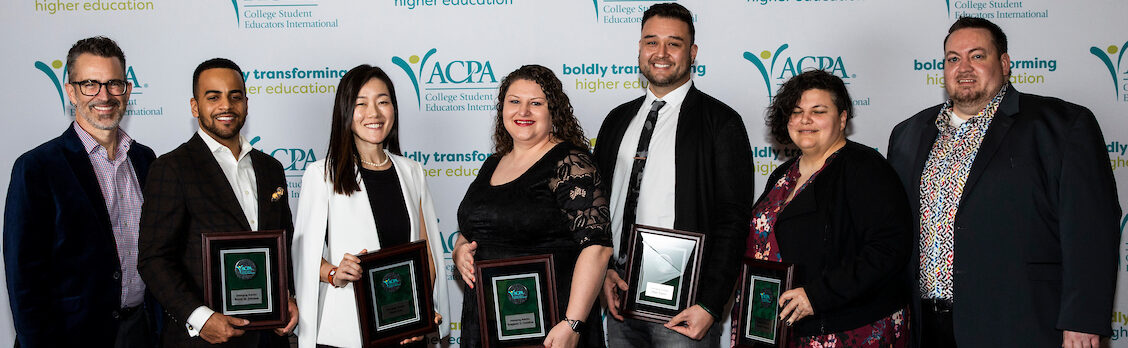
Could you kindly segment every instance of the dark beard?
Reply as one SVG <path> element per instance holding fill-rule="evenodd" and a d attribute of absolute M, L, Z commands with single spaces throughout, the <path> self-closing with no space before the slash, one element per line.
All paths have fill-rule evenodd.
<path fill-rule="evenodd" d="M 962 96 L 958 93 L 950 96 L 954 107 L 961 109 L 973 108 L 981 109 L 989 103 L 992 97 L 985 91 L 976 91 L 968 93 L 968 95 Z"/>

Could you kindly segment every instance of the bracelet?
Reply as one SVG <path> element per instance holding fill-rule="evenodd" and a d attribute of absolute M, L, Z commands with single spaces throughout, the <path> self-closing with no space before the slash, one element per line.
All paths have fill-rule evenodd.
<path fill-rule="evenodd" d="M 338 267 L 333 267 L 329 272 L 327 277 L 328 281 L 329 284 L 334 287 L 338 287 L 337 286 L 334 282 L 334 278 L 337 271 Z"/>

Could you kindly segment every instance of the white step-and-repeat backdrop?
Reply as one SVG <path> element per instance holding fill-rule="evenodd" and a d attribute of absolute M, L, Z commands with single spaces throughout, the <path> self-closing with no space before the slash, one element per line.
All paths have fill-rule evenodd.
<path fill-rule="evenodd" d="M 333 95 L 341 74 L 362 62 L 383 67 L 391 76 L 398 90 L 403 153 L 424 165 L 437 204 L 445 251 L 458 234 L 455 212 L 466 188 L 491 150 L 490 138 L 497 84 L 507 73 L 525 63 L 548 65 L 562 79 L 586 134 L 593 137 L 610 108 L 643 94 L 636 57 L 642 11 L 657 1 L 635 0 L 371 0 L 367 1 L 321 0 L 21 0 L 8 2 L 0 13 L 1 105 L 8 105 L 0 130 L 0 189 L 6 192 L 12 162 L 20 154 L 60 134 L 73 118 L 63 90 L 66 51 L 78 39 L 101 34 L 115 39 L 126 53 L 133 92 L 123 126 L 132 137 L 163 154 L 189 138 L 197 126 L 189 111 L 191 73 L 197 64 L 214 56 L 231 58 L 244 68 L 250 99 L 249 119 L 243 133 L 255 146 L 280 160 L 286 168 L 294 205 L 300 197 L 300 178 L 308 163 L 325 157 Z M 763 122 L 764 108 L 781 82 L 805 69 L 827 69 L 847 81 L 856 106 L 852 139 L 883 151 L 893 125 L 920 110 L 943 101 L 942 40 L 951 21 L 963 15 L 990 17 L 1009 34 L 1014 87 L 1023 92 L 1056 96 L 1091 108 L 1100 120 L 1124 207 L 1128 203 L 1128 59 L 1123 59 L 1128 48 L 1128 2 L 1121 0 L 1058 1 L 1054 0 L 681 0 L 695 15 L 699 51 L 692 77 L 699 88 L 734 107 L 743 115 L 755 152 L 755 178 L 757 188 L 786 154 L 771 146 Z M 1113 346 L 1128 346 L 1128 298 L 1119 299 L 1113 318 Z M 6 293 L 0 290 L 0 346 L 14 338 Z M 460 317 L 447 319 L 452 328 L 451 345 L 459 342 Z M 461 293 L 454 290 L 451 302 L 458 308 Z M 1128 273 L 1128 258 L 1119 267 Z"/>

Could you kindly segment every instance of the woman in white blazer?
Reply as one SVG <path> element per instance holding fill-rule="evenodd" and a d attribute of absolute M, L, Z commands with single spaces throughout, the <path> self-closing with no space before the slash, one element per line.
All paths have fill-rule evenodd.
<path fill-rule="evenodd" d="M 299 348 L 312 348 L 319 345 L 338 347 L 361 347 L 362 340 L 353 284 L 360 276 L 359 259 L 354 255 L 416 240 L 430 240 L 429 247 L 434 288 L 434 308 L 439 322 L 449 314 L 445 269 L 437 219 L 421 165 L 400 155 L 395 92 L 390 78 L 378 67 L 360 65 L 343 76 L 336 94 L 328 153 L 324 159 L 308 166 L 303 177 L 293 243 L 297 303 L 302 309 L 297 329 Z M 440 338 L 449 335 L 449 327 L 440 324 Z"/>

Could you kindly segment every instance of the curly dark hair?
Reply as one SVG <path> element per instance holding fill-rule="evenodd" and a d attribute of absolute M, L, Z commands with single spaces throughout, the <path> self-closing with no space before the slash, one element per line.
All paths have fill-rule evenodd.
<path fill-rule="evenodd" d="M 589 143 L 573 112 L 573 108 L 568 97 L 565 93 L 561 82 L 549 68 L 539 65 L 524 65 L 506 76 L 500 84 L 496 107 L 497 111 L 495 122 L 493 139 L 495 155 L 503 156 L 513 150 L 513 139 L 504 126 L 503 110 L 505 97 L 511 84 L 518 80 L 526 80 L 534 82 L 540 86 L 546 97 L 553 127 L 552 136 L 561 141 L 566 142 L 583 149 L 590 149 Z"/>
<path fill-rule="evenodd" d="M 794 76 L 782 85 L 774 97 L 766 113 L 766 123 L 774 139 L 781 145 L 789 145 L 793 143 L 788 132 L 788 124 L 793 110 L 801 99 L 802 94 L 808 90 L 815 89 L 823 90 L 830 93 L 834 104 L 838 112 L 846 111 L 848 120 L 854 118 L 853 102 L 842 79 L 824 70 L 810 70 Z"/>

